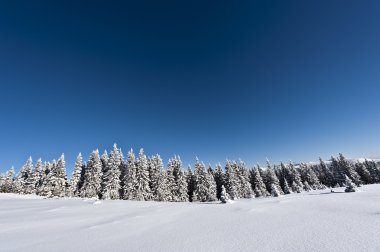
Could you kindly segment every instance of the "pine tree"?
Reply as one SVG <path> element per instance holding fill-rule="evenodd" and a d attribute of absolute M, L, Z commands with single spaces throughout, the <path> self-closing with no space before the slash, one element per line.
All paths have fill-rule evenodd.
<path fill-rule="evenodd" d="M 190 203 L 191 202 L 192 202 L 194 197 L 195 185 L 196 184 L 195 177 L 193 173 L 190 165 L 189 164 L 188 169 L 186 175 L 186 179 L 188 186 L 188 190 L 187 190 Z"/>
<path fill-rule="evenodd" d="M 86 165 L 84 175 L 84 180 L 82 188 L 80 193 L 81 197 L 88 198 L 99 198 L 99 197 L 101 193 L 102 171 L 102 164 L 100 158 L 98 149 L 92 152 L 92 153 L 89 160 Z"/>
<path fill-rule="evenodd" d="M 42 186 L 44 174 L 44 169 L 41 158 L 37 160 L 34 171 L 35 183 L 35 193 L 37 193 L 40 189 L 41 185 Z"/>
<path fill-rule="evenodd" d="M 43 196 L 48 196 L 48 198 L 51 194 L 50 181 L 52 167 L 53 165 L 49 162 L 45 162 L 43 166 L 43 175 L 41 181 L 41 185 L 38 189 L 37 192 L 38 195 Z"/>
<path fill-rule="evenodd" d="M 345 177 L 345 186 L 346 184 L 345 192 L 356 192 L 356 186 L 346 174 Z"/>
<path fill-rule="evenodd" d="M 195 169 L 194 173 L 195 179 L 195 189 L 193 199 L 193 201 L 196 200 L 203 202 L 216 200 L 216 186 L 215 182 L 211 176 L 205 171 L 205 167 L 203 163 L 196 159 Z M 215 190 L 212 189 L 215 188 Z"/>
<path fill-rule="evenodd" d="M 136 163 L 135 176 L 134 180 L 131 181 L 131 185 L 133 194 L 132 193 L 132 198 L 128 198 L 130 199 L 144 201 L 150 200 L 153 198 L 150 190 L 149 183 L 149 175 L 147 158 L 145 154 L 144 153 L 143 149 L 141 149 L 139 155 L 139 157 Z"/>
<path fill-rule="evenodd" d="M 170 193 L 172 198 L 171 201 L 176 201 L 174 202 L 183 201 L 189 201 L 187 181 L 182 169 L 182 163 L 180 159 L 180 157 L 175 156 L 174 158 L 170 159 L 168 164 L 167 175 L 169 183 Z"/>
<path fill-rule="evenodd" d="M 214 178 L 216 185 L 217 195 L 217 199 L 220 199 L 222 190 L 222 186 L 224 185 L 224 176 L 222 168 L 220 164 L 218 164 L 215 169 L 214 174 Z"/>
<path fill-rule="evenodd" d="M 305 180 L 303 189 L 308 192 L 312 190 L 312 189 L 308 182 L 306 181 Z"/>
<path fill-rule="evenodd" d="M 16 183 L 18 193 L 22 193 L 27 194 L 33 193 L 35 189 L 35 181 L 33 175 L 33 166 L 32 159 L 30 156 L 22 168 L 18 175 L 17 175 L 15 183 Z"/>
<path fill-rule="evenodd" d="M 156 201 L 169 201 L 171 200 L 171 196 L 169 191 L 169 187 L 166 173 L 165 172 L 163 166 L 163 162 L 160 156 L 157 154 L 151 158 L 150 165 L 150 174 L 151 190 L 153 198 Z"/>
<path fill-rule="evenodd" d="M 250 172 L 250 181 L 254 192 L 256 197 L 265 197 L 270 195 L 268 191 L 267 190 L 259 171 L 260 167 L 258 164 L 256 169 L 251 169 Z"/>
<path fill-rule="evenodd" d="M 120 199 L 121 189 L 120 173 L 121 173 L 120 169 L 121 161 L 119 149 L 118 149 L 116 144 L 114 144 L 113 149 L 111 152 L 104 170 L 102 182 L 102 199 L 109 200 Z"/>
<path fill-rule="evenodd" d="M 287 182 L 287 180 L 284 180 L 284 184 L 283 189 L 284 194 L 290 194 L 291 192 L 291 191 Z"/>
<path fill-rule="evenodd" d="M 274 185 L 276 184 L 271 184 L 271 196 L 274 197 L 278 197 L 280 196 L 280 192 L 278 190 L 278 186 Z"/>
<path fill-rule="evenodd" d="M 225 171 L 225 185 L 227 192 L 232 200 L 234 200 L 238 198 L 238 187 L 239 189 L 238 181 L 236 177 L 236 172 L 235 174 L 234 168 L 231 161 L 229 160 L 228 159 L 226 164 Z"/>
<path fill-rule="evenodd" d="M 370 174 L 372 179 L 372 183 L 379 183 L 380 181 L 380 171 L 375 162 L 366 159 L 364 163 L 364 164 L 366 168 Z"/>
<path fill-rule="evenodd" d="M 72 196 L 70 197 L 80 196 L 80 191 L 83 184 L 83 178 L 85 166 L 83 164 L 83 160 L 82 155 L 83 154 L 79 153 L 76 159 L 74 169 L 71 180 L 70 179 L 69 196 Z"/>
<path fill-rule="evenodd" d="M 109 157 L 107 150 L 104 150 L 103 154 L 101 155 L 102 169 L 102 170 L 103 175 L 106 171 Z"/>
<path fill-rule="evenodd" d="M 270 190 L 271 195 L 273 195 L 272 191 L 273 187 L 272 185 L 274 185 L 276 188 L 278 193 L 280 194 L 284 194 L 280 186 L 280 183 L 278 178 L 271 166 L 268 160 L 267 162 L 266 179 L 266 185 L 268 189 L 269 192 Z"/>
<path fill-rule="evenodd" d="M 338 161 L 332 156 L 331 157 L 331 169 L 334 179 L 335 184 L 334 187 L 337 185 L 339 186 L 343 186 L 345 182 L 345 174 L 343 170 L 342 170 Z"/>
<path fill-rule="evenodd" d="M 206 176 L 207 186 L 209 189 L 208 193 L 208 197 L 207 201 L 216 201 L 217 199 L 217 191 L 216 184 L 213 173 L 212 169 L 208 169 L 206 173 Z"/>
<path fill-rule="evenodd" d="M 229 199 L 228 193 L 227 193 L 225 188 L 223 184 L 221 187 L 221 192 L 220 197 L 221 203 L 227 203 Z"/>
<path fill-rule="evenodd" d="M 360 177 L 358 174 L 355 170 L 352 164 L 340 153 L 339 156 L 339 165 L 341 168 L 344 174 L 348 176 L 357 186 L 360 186 L 362 183 L 361 179 L 360 181 Z"/>
<path fill-rule="evenodd" d="M 290 175 L 290 179 L 292 186 L 292 190 L 295 192 L 299 193 L 303 191 L 303 188 L 304 186 L 302 182 L 301 177 L 298 171 L 299 170 L 296 170 L 292 162 L 290 160 L 288 167 L 288 168 Z"/>
<path fill-rule="evenodd" d="M 355 165 L 356 171 L 359 175 L 360 176 L 360 180 L 365 184 L 369 184 L 373 183 L 373 180 L 370 173 L 367 169 L 365 165 L 363 163 L 357 162 Z"/>
<path fill-rule="evenodd" d="M 326 164 L 322 159 L 320 156 L 319 160 L 320 162 L 319 167 L 321 171 L 321 173 L 320 182 L 324 185 L 328 187 L 334 187 L 336 183 L 333 172 L 328 168 Z"/>
<path fill-rule="evenodd" d="M 0 186 L 0 192 L 5 193 L 10 193 L 15 192 L 14 178 L 15 170 L 14 172 L 14 167 L 11 167 L 5 174 L 3 178 L 2 182 Z"/>
<path fill-rule="evenodd" d="M 307 182 L 310 187 L 314 190 L 323 189 L 325 188 L 320 182 L 315 172 L 307 164 L 303 163 L 301 163 L 300 168 L 300 172 L 303 183 Z"/>
<path fill-rule="evenodd" d="M 136 175 L 137 171 L 136 164 L 135 156 L 132 149 L 128 152 L 127 161 L 127 173 L 124 182 L 124 189 L 123 187 L 124 195 L 124 199 L 131 200 L 132 200 L 136 199 L 137 195 L 137 190 L 136 183 L 137 185 L 136 179 Z"/>
<path fill-rule="evenodd" d="M 251 183 L 249 182 L 249 178 L 248 171 L 244 162 L 240 160 L 239 163 L 237 170 L 238 177 L 239 181 L 239 195 L 243 198 L 251 198 L 253 197 L 253 193 Z"/>
<path fill-rule="evenodd" d="M 51 171 L 50 184 L 51 192 L 51 196 L 56 197 L 63 197 L 66 195 L 68 186 L 67 179 L 65 164 L 64 155 L 63 153 L 54 166 L 53 165 L 53 170 Z"/>

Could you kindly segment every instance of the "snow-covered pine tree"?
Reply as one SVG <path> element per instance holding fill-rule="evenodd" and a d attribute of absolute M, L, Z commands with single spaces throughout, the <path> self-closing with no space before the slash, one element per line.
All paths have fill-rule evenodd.
<path fill-rule="evenodd" d="M 99 197 L 101 193 L 102 171 L 102 164 L 100 159 L 99 152 L 98 150 L 94 150 L 91 154 L 90 158 L 87 163 L 85 168 L 84 177 L 84 181 L 81 189 L 80 196 L 84 198 L 99 198 Z"/>
<path fill-rule="evenodd" d="M 228 193 L 227 193 L 225 188 L 223 184 L 221 187 L 221 191 L 220 196 L 221 203 L 227 203 L 229 199 Z"/>
<path fill-rule="evenodd" d="M 217 199 L 220 199 L 222 190 L 222 186 L 224 185 L 224 176 L 222 168 L 223 167 L 219 164 L 217 164 L 214 173 L 214 178 L 216 185 L 217 195 Z"/>
<path fill-rule="evenodd" d="M 17 176 L 15 182 L 17 188 L 17 192 L 19 193 L 23 193 L 28 194 L 33 192 L 35 188 L 33 182 L 30 178 L 32 177 L 33 173 L 33 166 L 32 159 L 33 158 L 29 157 Z M 28 180 L 29 177 L 29 182 Z"/>
<path fill-rule="evenodd" d="M 372 183 L 379 183 L 380 181 L 380 169 L 379 169 L 374 161 L 365 159 L 365 160 L 364 164 L 367 169 L 368 170 L 370 174 L 372 179 Z"/>
<path fill-rule="evenodd" d="M 301 163 L 300 168 L 300 172 L 303 183 L 308 182 L 308 185 L 314 190 L 323 189 L 325 188 L 320 182 L 315 172 L 310 167 L 310 166 L 304 163 Z M 304 188 L 306 187 L 305 185 Z"/>
<path fill-rule="evenodd" d="M 346 175 L 358 186 L 360 186 L 362 183 L 361 179 L 360 181 L 360 177 L 358 174 L 355 170 L 354 167 L 351 162 L 349 162 L 340 152 L 339 157 L 339 165 L 343 171 L 345 175 Z"/>
<path fill-rule="evenodd" d="M 320 182 L 324 185 L 328 187 L 334 187 L 337 182 L 335 180 L 334 175 L 330 168 L 328 168 L 326 164 L 322 159 L 323 158 L 319 157 L 320 165 L 319 163 L 320 173 Z"/>
<path fill-rule="evenodd" d="M 107 200 L 111 200 L 120 199 L 121 190 L 120 181 L 120 173 L 121 173 L 120 169 L 121 161 L 119 149 L 117 147 L 116 143 L 115 143 L 107 161 L 102 178 L 102 190 L 101 194 L 103 199 Z"/>
<path fill-rule="evenodd" d="M 37 193 L 42 185 L 44 174 L 44 169 L 41 158 L 37 160 L 34 171 L 35 183 L 35 193 Z"/>
<path fill-rule="evenodd" d="M 254 197 L 251 184 L 249 181 L 249 177 L 248 170 L 245 164 L 242 160 L 239 160 L 237 171 L 239 182 L 239 195 L 243 198 L 250 198 Z"/>
<path fill-rule="evenodd" d="M 253 190 L 255 194 L 255 197 L 265 197 L 270 195 L 268 191 L 267 190 L 260 173 L 259 171 L 260 167 L 258 164 L 257 167 L 250 170 L 250 180 Z"/>
<path fill-rule="evenodd" d="M 195 177 L 193 173 L 190 165 L 189 164 L 188 169 L 186 175 L 186 179 L 188 186 L 188 190 L 187 190 L 190 203 L 191 201 L 192 203 L 194 196 L 195 186 L 196 182 L 195 181 Z"/>
<path fill-rule="evenodd" d="M 303 188 L 304 186 L 302 182 L 301 177 L 297 169 L 296 169 L 291 161 L 289 161 L 288 169 L 290 174 L 290 177 L 291 185 L 293 192 L 295 192 L 299 193 L 303 191 Z"/>
<path fill-rule="evenodd" d="M 270 190 L 271 195 L 273 195 L 272 191 L 271 191 L 273 188 L 272 183 L 276 188 L 278 193 L 280 194 L 284 194 L 281 188 L 279 180 L 277 176 L 271 166 L 268 160 L 267 159 L 267 163 L 266 178 L 266 185 L 269 192 Z"/>
<path fill-rule="evenodd" d="M 169 201 L 171 200 L 171 196 L 169 190 L 168 182 L 166 173 L 164 170 L 163 166 L 163 162 L 160 156 L 160 155 L 157 154 L 150 159 L 150 178 L 151 190 L 153 198 L 156 201 Z"/>
<path fill-rule="evenodd" d="M 227 192 L 232 200 L 238 199 L 238 194 L 239 196 L 238 190 L 239 188 L 238 179 L 236 176 L 232 162 L 229 160 L 227 160 L 225 170 L 225 185 Z"/>
<path fill-rule="evenodd" d="M 102 153 L 100 160 L 101 158 L 102 166 L 102 171 L 103 175 L 106 171 L 109 157 L 107 150 L 104 150 L 103 155 Z"/>
<path fill-rule="evenodd" d="M 373 183 L 373 180 L 370 173 L 367 169 L 365 165 L 364 164 L 360 162 L 356 162 L 355 165 L 356 172 L 359 174 L 360 178 L 361 181 L 365 184 L 369 184 Z"/>
<path fill-rule="evenodd" d="M 334 183 L 335 183 L 334 187 L 339 186 L 343 186 L 345 182 L 345 174 L 342 168 L 341 168 L 339 163 L 337 159 L 335 159 L 332 155 L 331 157 L 331 169 L 334 179 Z"/>
<path fill-rule="evenodd" d="M 83 178 L 85 166 L 83 164 L 83 160 L 82 155 L 80 152 L 77 156 L 75 163 L 74 170 L 72 176 L 70 180 L 69 195 L 71 197 L 80 196 L 80 191 L 81 187 L 83 184 Z"/>
<path fill-rule="evenodd" d="M 212 169 L 208 169 L 206 173 L 206 175 L 207 187 L 209 188 L 209 192 L 208 201 L 216 201 L 217 199 L 217 191 L 216 184 L 213 173 Z"/>
<path fill-rule="evenodd" d="M 140 149 L 139 155 L 138 159 L 136 163 L 136 170 L 135 179 L 136 180 L 132 181 L 132 185 L 133 189 L 134 187 L 135 195 L 133 195 L 133 199 L 136 200 L 145 201 L 153 199 L 152 194 L 149 185 L 149 175 L 147 158 L 145 154 L 143 149 Z"/>
<path fill-rule="evenodd" d="M 278 189 L 278 186 L 274 185 L 276 184 L 271 184 L 271 196 L 274 197 L 279 197 L 280 195 L 280 193 Z"/>
<path fill-rule="evenodd" d="M 36 192 L 36 186 L 38 179 L 36 176 L 35 170 L 33 170 L 33 165 L 31 157 L 30 157 L 25 165 L 26 166 L 28 166 L 28 168 L 26 168 L 28 171 L 28 176 L 25 182 L 23 190 L 23 193 L 28 194 L 35 194 Z"/>
<path fill-rule="evenodd" d="M 15 173 L 13 165 L 5 174 L 3 178 L 2 184 L 1 184 L 0 188 L 0 192 L 5 193 L 11 193 L 15 192 L 14 179 L 14 175 Z"/>
<path fill-rule="evenodd" d="M 291 191 L 287 182 L 287 180 L 284 180 L 284 184 L 283 189 L 284 194 L 290 194 L 291 192 Z"/>
<path fill-rule="evenodd" d="M 175 156 L 174 158 L 170 159 L 168 163 L 167 173 L 168 183 L 169 181 L 170 194 L 172 198 L 171 201 L 178 202 L 189 201 L 187 181 L 182 169 L 182 163 L 180 159 L 180 157 Z"/>
<path fill-rule="evenodd" d="M 124 191 L 126 178 L 128 173 L 127 168 L 127 164 L 124 158 L 124 155 L 121 149 L 121 147 L 119 150 L 120 164 L 119 168 L 120 172 L 120 179 L 119 177 L 120 183 L 120 199 L 124 199 L 125 197 L 124 193 L 126 192 Z"/>
<path fill-rule="evenodd" d="M 308 182 L 306 181 L 305 180 L 303 190 L 307 191 L 308 192 L 312 190 L 312 189 Z"/>
<path fill-rule="evenodd" d="M 352 181 L 346 174 L 345 176 L 345 186 L 346 184 L 345 192 L 356 192 L 356 186 Z"/>
<path fill-rule="evenodd" d="M 204 166 L 203 162 L 200 162 L 197 157 L 196 160 L 195 169 L 194 173 L 195 179 L 195 189 L 194 193 L 193 200 L 202 201 L 200 202 L 212 201 L 216 199 L 216 187 L 215 182 L 208 174 L 205 170 L 205 166 Z M 215 191 L 209 190 L 212 188 L 210 187 L 212 183 L 215 185 Z"/>
<path fill-rule="evenodd" d="M 50 183 L 51 171 L 53 166 L 54 165 L 49 162 L 45 162 L 43 166 L 43 174 L 41 184 L 37 191 L 37 194 L 41 196 L 50 196 L 51 192 Z"/>
<path fill-rule="evenodd" d="M 127 158 L 127 165 L 126 163 L 127 168 L 127 172 L 124 181 L 124 187 L 123 189 L 124 199 L 130 200 L 134 200 L 137 196 L 137 189 L 135 186 L 137 182 L 136 181 L 136 172 L 137 174 L 136 167 L 136 163 L 135 156 L 132 148 L 128 153 Z"/>
<path fill-rule="evenodd" d="M 62 154 L 60 158 L 58 160 L 55 166 L 53 166 L 53 170 L 50 172 L 52 173 L 50 179 L 51 196 L 54 197 L 63 197 L 67 194 L 67 190 L 68 186 L 67 179 L 65 164 L 64 154 Z"/>

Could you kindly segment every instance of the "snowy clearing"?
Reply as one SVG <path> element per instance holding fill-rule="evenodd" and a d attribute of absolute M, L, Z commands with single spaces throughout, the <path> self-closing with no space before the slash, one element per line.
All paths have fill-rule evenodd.
<path fill-rule="evenodd" d="M 360 193 L 330 193 L 330 190 L 313 191 L 308 193 L 292 194 L 277 198 L 270 198 L 239 200 L 230 204 L 137 202 L 129 201 L 100 201 L 77 199 L 44 199 L 30 195 L 0 194 L 0 251 L 8 251 L 168 251 L 356 251 L 380 251 L 380 185 L 368 185 L 360 188 Z M 343 187 L 335 190 L 344 191 Z"/>

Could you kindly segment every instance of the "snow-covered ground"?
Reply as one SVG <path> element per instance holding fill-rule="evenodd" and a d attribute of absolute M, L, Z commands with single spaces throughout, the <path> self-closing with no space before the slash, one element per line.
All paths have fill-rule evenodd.
<path fill-rule="evenodd" d="M 36 196 L 23 196 L 11 194 L 0 194 L 0 251 L 50 251 L 195 251 L 356 251 L 380 251 L 380 185 L 371 185 L 360 188 L 361 192 L 353 193 L 332 193 L 328 190 L 289 195 L 278 198 L 239 200 L 229 204 L 136 202 L 126 201 L 102 201 L 94 204 L 94 200 L 72 199 L 43 199 Z"/>

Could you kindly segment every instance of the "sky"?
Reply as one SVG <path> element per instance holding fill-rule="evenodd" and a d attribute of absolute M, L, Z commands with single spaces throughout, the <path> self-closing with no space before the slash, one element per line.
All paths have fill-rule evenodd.
<path fill-rule="evenodd" d="M 267 158 L 276 163 L 282 161 L 317 161 L 319 156 L 326 159 L 341 152 L 350 157 L 380 157 L 380 1 L 252 1 L 15 1 L 0 1 L 0 173 L 14 165 L 18 171 L 29 156 L 46 160 L 58 159 L 61 153 L 65 153 L 68 173 L 72 171 L 76 155 L 81 151 L 86 160 L 93 149 L 111 149 L 116 142 L 126 154 L 131 147 L 136 153 L 142 147 L 148 155 L 159 153 L 165 162 L 175 154 L 180 155 L 185 166 L 193 164 L 196 156 L 207 164 L 225 163 L 226 159 L 242 159 L 248 164 L 264 163 Z"/>

